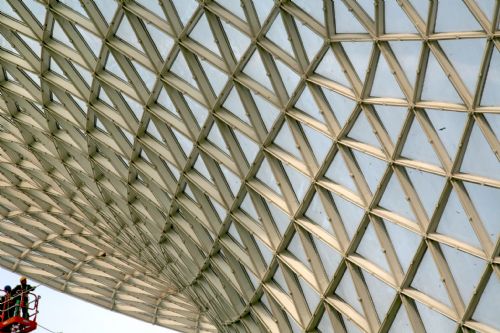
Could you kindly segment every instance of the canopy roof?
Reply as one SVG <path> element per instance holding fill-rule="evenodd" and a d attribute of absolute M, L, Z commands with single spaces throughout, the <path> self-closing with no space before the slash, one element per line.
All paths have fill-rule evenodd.
<path fill-rule="evenodd" d="M 117 2 L 109 0 L 0 0 L 0 265 L 68 293 L 137 318 L 182 331 L 279 332 L 298 331 L 343 332 L 450 332 L 461 331 L 500 332 L 500 141 L 500 1 L 488 0 L 357 0 L 238 0 L 142 0 Z"/>

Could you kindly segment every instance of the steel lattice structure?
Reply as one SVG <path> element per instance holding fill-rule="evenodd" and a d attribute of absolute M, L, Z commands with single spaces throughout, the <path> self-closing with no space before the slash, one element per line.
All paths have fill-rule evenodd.
<path fill-rule="evenodd" d="M 293 0 L 142 0 L 117 2 L 110 0 L 0 0 L 0 265 L 81 298 L 146 321 L 187 332 L 301 332 L 500 332 L 500 11 L 499 0 Z"/>

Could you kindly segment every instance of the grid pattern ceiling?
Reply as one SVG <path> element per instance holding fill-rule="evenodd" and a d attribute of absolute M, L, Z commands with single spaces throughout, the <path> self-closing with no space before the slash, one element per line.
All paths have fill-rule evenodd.
<path fill-rule="evenodd" d="M 138 318 L 182 331 L 281 332 L 500 332 L 500 33 L 499 0 L 333 0 L 213 0 L 60 1 L 0 0 L 0 264 L 69 293 Z"/>

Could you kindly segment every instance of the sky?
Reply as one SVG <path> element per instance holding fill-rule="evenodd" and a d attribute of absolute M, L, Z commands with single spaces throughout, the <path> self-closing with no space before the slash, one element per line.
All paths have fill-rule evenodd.
<path fill-rule="evenodd" d="M 157 326 L 134 319 L 92 304 L 44 286 L 38 286 L 35 293 L 41 296 L 37 321 L 39 326 L 35 333 L 45 333 L 49 332 L 41 327 L 41 325 L 52 331 L 58 333 L 134 333 L 138 332 L 145 333 L 174 333 L 176 331 Z M 9 285 L 13 288 L 18 284 L 20 275 L 13 273 L 0 267 L 0 287 L 2 290 L 5 285 Z M 35 281 L 28 279 L 28 284 L 34 286 L 39 284 Z"/>

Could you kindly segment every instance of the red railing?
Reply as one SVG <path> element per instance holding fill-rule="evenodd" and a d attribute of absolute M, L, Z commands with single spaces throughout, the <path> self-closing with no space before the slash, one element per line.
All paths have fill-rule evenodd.
<path fill-rule="evenodd" d="M 6 293 L 4 290 L 0 290 L 0 294 L 3 294 L 4 301 L 0 303 L 1 316 L 0 317 L 1 322 L 4 322 L 9 319 L 16 316 L 22 317 L 23 313 L 23 308 L 25 308 L 28 313 L 28 320 L 36 322 L 38 311 L 38 305 L 40 297 L 32 292 L 22 292 L 21 294 L 11 295 L 10 293 Z M 26 306 L 24 303 L 26 300 L 28 303 Z"/>

